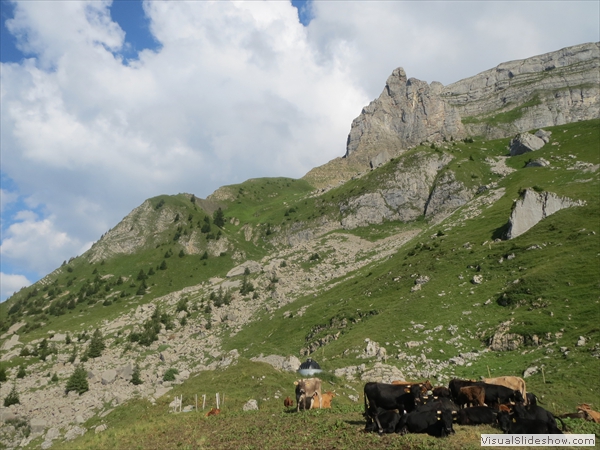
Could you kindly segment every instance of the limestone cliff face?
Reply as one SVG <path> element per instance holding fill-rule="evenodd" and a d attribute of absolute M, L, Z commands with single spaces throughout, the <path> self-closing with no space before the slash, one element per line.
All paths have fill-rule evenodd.
<path fill-rule="evenodd" d="M 518 61 L 507 62 L 487 71 L 444 87 L 438 82 L 428 83 L 407 77 L 402 67 L 394 70 L 379 98 L 370 103 L 353 122 L 347 143 L 346 158 L 367 161 L 371 157 L 385 150 L 392 156 L 425 141 L 433 142 L 451 138 L 460 139 L 468 135 L 481 135 L 489 139 L 505 137 L 533 129 L 600 117 L 600 43 L 588 43 Z"/>
<path fill-rule="evenodd" d="M 360 116 L 353 121 L 348 139 L 346 156 L 364 157 L 373 156 L 385 149 L 392 154 L 425 141 L 439 141 L 445 138 L 464 136 L 465 132 L 457 109 L 442 99 L 443 84 L 435 82 L 431 84 L 412 78 L 408 79 L 402 68 L 396 68 L 388 79 L 381 96 L 364 108 Z"/>
<path fill-rule="evenodd" d="M 409 158 L 401 157 L 394 170 L 386 179 L 380 179 L 380 189 L 351 198 L 340 207 L 342 218 L 341 223 L 343 228 L 348 229 L 390 221 L 398 221 L 409 222 L 423 215 L 429 218 L 437 219 L 446 215 L 469 201 L 475 193 L 464 186 L 461 182 L 457 181 L 453 172 L 445 169 L 452 158 L 450 154 L 418 152 Z"/>

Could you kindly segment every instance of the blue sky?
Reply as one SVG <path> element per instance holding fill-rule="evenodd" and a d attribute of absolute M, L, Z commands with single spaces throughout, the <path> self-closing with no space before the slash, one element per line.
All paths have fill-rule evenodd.
<path fill-rule="evenodd" d="M 448 84 L 511 60 L 520 59 L 581 43 L 599 41 L 599 2 L 442 2 L 270 1 L 236 2 L 47 1 L 39 2 L 1 0 L 1 74 L 0 180 L 1 188 L 0 299 L 46 275 L 68 258 L 82 254 L 91 244 L 144 200 L 156 195 L 189 192 L 204 198 L 222 185 L 241 182 L 251 177 L 276 176 L 302 177 L 308 170 L 344 154 L 350 124 L 364 106 L 379 95 L 391 71 L 401 65 L 411 77 Z"/>

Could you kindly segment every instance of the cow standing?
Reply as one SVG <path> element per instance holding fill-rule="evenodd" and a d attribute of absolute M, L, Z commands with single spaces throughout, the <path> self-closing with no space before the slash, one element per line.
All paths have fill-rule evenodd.
<path fill-rule="evenodd" d="M 308 402 L 312 401 L 313 396 L 317 395 L 319 399 L 319 408 L 323 407 L 322 406 L 321 381 L 319 378 L 311 378 L 307 379 L 304 379 L 294 382 L 296 386 L 296 393 L 297 411 L 299 411 L 301 407 L 301 402 L 304 410 L 311 408 L 309 403 L 307 408 L 307 400 Z"/>
<path fill-rule="evenodd" d="M 528 405 L 528 399 L 526 391 L 526 386 L 525 382 L 522 378 L 514 376 L 500 376 L 502 377 L 488 378 L 483 378 L 484 383 L 497 385 L 504 386 L 513 390 L 518 390 L 523 398 L 524 403 Z"/>

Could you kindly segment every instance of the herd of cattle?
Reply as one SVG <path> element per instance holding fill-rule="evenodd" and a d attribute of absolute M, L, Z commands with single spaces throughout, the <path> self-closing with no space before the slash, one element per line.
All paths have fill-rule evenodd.
<path fill-rule="evenodd" d="M 499 427 L 504 433 L 515 434 L 563 434 L 557 425 L 555 416 L 537 404 L 537 397 L 533 394 L 527 393 L 524 379 L 507 375 L 506 377 L 488 378 L 483 381 L 452 379 L 447 387 L 443 386 L 433 387 L 429 381 L 417 382 L 394 381 L 390 384 L 374 382 L 368 382 L 364 387 L 364 416 L 366 420 L 365 431 L 382 433 L 425 433 L 438 437 L 444 437 L 454 433 L 453 424 L 466 425 L 490 424 Z M 331 399 L 336 395 L 332 392 L 321 393 L 321 380 L 317 378 L 309 378 L 296 381 L 296 411 L 331 407 Z M 293 402 L 288 396 L 284 403 L 286 407 L 292 406 Z M 567 429 L 559 417 L 563 430 Z"/>

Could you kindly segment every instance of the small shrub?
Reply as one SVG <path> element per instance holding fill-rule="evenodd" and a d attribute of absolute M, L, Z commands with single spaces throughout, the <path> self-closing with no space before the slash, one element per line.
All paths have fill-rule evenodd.
<path fill-rule="evenodd" d="M 23 365 L 20 365 L 17 373 L 16 378 L 22 379 L 23 378 L 27 375 L 25 368 Z"/>
<path fill-rule="evenodd" d="M 142 384 L 143 382 L 141 378 L 141 372 L 139 366 L 136 364 L 134 368 L 130 382 L 136 386 Z"/>
<path fill-rule="evenodd" d="M 165 373 L 163 377 L 163 381 L 175 381 L 175 375 L 179 374 L 178 370 L 175 368 L 169 368 Z"/>
<path fill-rule="evenodd" d="M 16 389 L 16 385 L 13 385 L 13 388 L 4 400 L 4 407 L 8 407 L 15 404 L 20 404 L 20 401 L 18 393 Z"/>

